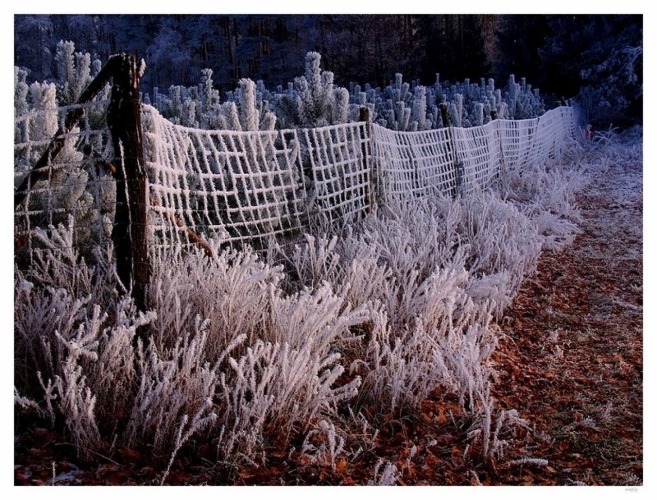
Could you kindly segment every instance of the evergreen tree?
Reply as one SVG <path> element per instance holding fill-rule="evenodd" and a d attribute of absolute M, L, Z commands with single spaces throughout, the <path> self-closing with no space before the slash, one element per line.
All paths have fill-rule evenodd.
<path fill-rule="evenodd" d="M 14 65 L 28 69 L 32 81 L 42 81 L 52 76 L 52 69 L 53 55 L 57 41 L 50 15 L 15 15 L 14 20 Z"/>
<path fill-rule="evenodd" d="M 619 125 L 630 124 L 642 118 L 642 15 L 516 15 L 501 17 L 498 35 L 499 58 L 496 65 L 496 76 L 500 79 L 509 74 L 524 77 L 540 88 L 543 94 L 551 94 L 558 98 L 577 98 L 586 120 L 598 126 L 608 126 L 612 123 Z"/>
<path fill-rule="evenodd" d="M 542 15 L 504 15 L 499 18 L 498 28 L 496 32 L 497 58 L 494 64 L 494 71 L 495 79 L 502 81 L 506 80 L 510 74 L 526 78 L 544 91 L 548 91 L 550 75 L 545 73 L 542 67 L 542 60 L 539 51 L 544 45 L 546 37 L 551 33 L 548 22 L 548 16 Z"/>
<path fill-rule="evenodd" d="M 586 119 L 597 126 L 622 125 L 641 119 L 642 81 L 642 15 L 566 15 L 560 16 L 549 16 L 548 20 L 551 31 L 541 51 L 542 67 L 546 73 L 561 76 L 556 81 L 562 94 L 567 97 L 576 96 Z"/>

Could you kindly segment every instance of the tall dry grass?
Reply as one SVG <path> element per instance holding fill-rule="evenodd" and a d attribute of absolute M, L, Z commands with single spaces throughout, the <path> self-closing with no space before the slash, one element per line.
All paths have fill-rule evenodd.
<path fill-rule="evenodd" d="M 97 249 L 92 262 L 87 262 L 74 252 L 72 224 L 39 233 L 44 247 L 28 271 L 14 270 L 15 309 L 14 338 L 16 411 L 35 411 L 68 433 L 82 455 L 105 451 L 118 443 L 136 448 L 148 446 L 162 471 L 162 482 L 180 449 L 196 440 L 213 445 L 217 463 L 259 463 L 269 443 L 292 449 L 295 436 L 306 436 L 300 452 L 334 467 L 337 455 L 351 453 L 350 439 L 362 447 L 376 435 L 367 431 L 353 438 L 352 427 L 373 424 L 360 409 L 374 405 L 380 413 L 399 416 L 414 412 L 435 388 L 456 396 L 471 415 L 470 437 L 485 457 L 503 454 L 503 426 L 524 424 L 515 411 L 498 411 L 491 393 L 493 370 L 488 360 L 496 345 L 500 329 L 493 322 L 511 302 L 524 278 L 534 271 L 541 248 L 559 249 L 574 239 L 578 214 L 572 195 L 583 183 L 582 176 L 557 164 L 504 174 L 499 193 L 483 193 L 469 198 L 398 201 L 376 211 L 336 236 L 319 231 L 304 236 L 292 251 L 273 245 L 266 259 L 249 248 L 223 251 L 211 259 L 200 253 L 171 252 L 153 263 L 149 313 L 137 312 L 113 270 L 111 249 Z M 391 483 L 397 472 L 388 466 L 373 473 L 375 483 Z"/>

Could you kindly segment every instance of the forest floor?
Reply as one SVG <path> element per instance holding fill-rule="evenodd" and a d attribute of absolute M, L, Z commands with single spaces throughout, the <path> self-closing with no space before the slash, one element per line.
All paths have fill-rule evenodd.
<path fill-rule="evenodd" d="M 643 483 L 643 243 L 642 165 L 625 163 L 611 166 L 605 171 L 592 173 L 591 182 L 579 196 L 577 201 L 582 213 L 581 233 L 572 245 L 559 253 L 543 253 L 535 276 L 527 281 L 503 320 L 504 335 L 495 354 L 499 382 L 494 387 L 495 396 L 503 407 L 517 408 L 533 429 L 519 441 L 509 445 L 515 454 L 549 460 L 546 467 L 518 467 L 485 477 L 490 484 L 585 485 L 639 485 Z"/>
<path fill-rule="evenodd" d="M 591 182 L 578 197 L 582 231 L 573 244 L 561 252 L 543 252 L 536 273 L 528 279 L 500 323 L 502 335 L 492 358 L 497 374 L 492 390 L 499 410 L 515 410 L 528 424 L 506 432 L 504 454 L 495 460 L 480 461 L 469 452 L 468 421 L 457 403 L 437 392 L 424 402 L 421 413 L 396 421 L 381 415 L 373 417 L 379 432 L 367 450 L 347 460 L 339 457 L 333 464 L 315 465 L 299 454 L 289 454 L 285 450 L 267 449 L 267 465 L 216 467 L 203 460 L 203 449 L 180 454 L 168 474 L 166 484 L 349 485 L 375 483 L 386 474 L 384 464 L 396 466 L 396 485 L 611 485 L 634 486 L 643 484 L 643 243 L 642 164 L 613 165 L 591 176 Z M 147 451 L 118 450 L 110 457 L 97 456 L 97 463 L 80 464 L 72 447 L 52 430 L 23 424 L 16 428 L 14 458 L 14 485 L 63 484 L 99 485 L 158 484 L 162 472 L 152 468 Z"/>

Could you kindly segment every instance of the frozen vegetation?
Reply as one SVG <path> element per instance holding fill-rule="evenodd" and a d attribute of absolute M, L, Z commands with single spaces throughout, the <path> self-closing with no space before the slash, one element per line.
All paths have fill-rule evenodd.
<path fill-rule="evenodd" d="M 487 361 L 501 331 L 494 321 L 511 301 L 523 278 L 534 270 L 541 248 L 559 248 L 573 239 L 577 214 L 571 198 L 584 179 L 575 170 L 555 164 L 507 175 L 499 192 L 471 198 L 443 199 L 381 208 L 340 235 L 306 234 L 292 249 L 274 246 L 263 257 L 250 250 L 225 250 L 212 260 L 203 254 L 175 253 L 154 263 L 149 313 L 137 313 L 115 277 L 110 248 L 96 248 L 94 264 L 84 262 L 72 247 L 72 226 L 39 233 L 45 248 L 30 270 L 15 270 L 15 405 L 40 414 L 53 424 L 64 425 L 82 456 L 121 444 L 150 447 L 170 459 L 189 441 L 206 441 L 216 448 L 217 462 L 257 462 L 267 441 L 289 445 L 298 433 L 314 437 L 302 451 L 319 460 L 333 462 L 339 453 L 349 458 L 368 438 L 368 419 L 362 408 L 375 406 L 380 413 L 401 416 L 415 410 L 429 393 L 438 387 L 447 394 L 454 394 L 471 415 L 472 449 L 487 457 L 503 453 L 500 430 L 520 423 L 514 411 L 499 412 L 491 395 L 492 369 Z M 134 341 L 140 328 L 149 342 Z M 166 472 L 168 459 L 159 464 Z"/>
<path fill-rule="evenodd" d="M 143 92 L 143 101 L 154 106 L 163 116 L 175 123 L 194 128 L 232 130 L 271 130 L 275 128 L 317 127 L 359 121 L 361 107 L 368 108 L 372 121 L 390 129 L 408 131 L 446 127 L 440 108 L 444 107 L 450 126 L 468 127 L 486 124 L 492 119 L 521 119 L 537 117 L 544 113 L 547 107 L 538 89 L 534 89 L 523 78 L 517 83 L 513 74 L 499 89 L 494 80 L 481 78 L 479 82 L 451 82 L 442 80 L 437 73 L 434 85 L 424 86 L 419 81 L 403 82 L 403 74 L 397 73 L 394 81 L 384 88 L 351 83 L 348 89 L 334 84 L 334 73 L 321 69 L 321 54 L 309 51 L 305 58 L 305 71 L 285 88 L 267 89 L 263 82 L 244 78 L 239 81 L 239 87 L 223 96 L 213 86 L 212 69 L 203 69 L 199 85 L 188 87 L 171 85 L 164 93 L 157 87 Z M 31 109 L 43 109 L 49 103 L 50 91 L 59 106 L 73 104 L 102 66 L 101 61 L 92 59 L 89 53 L 76 52 L 73 42 L 61 42 L 57 46 L 55 58 L 57 76 L 52 82 L 26 84 L 27 71 L 15 67 L 15 112 L 17 116 Z"/>
<path fill-rule="evenodd" d="M 365 408 L 397 418 L 413 413 L 433 390 L 455 397 L 470 417 L 471 455 L 486 459 L 504 455 L 504 432 L 526 423 L 515 410 L 500 411 L 490 393 L 495 373 L 488 360 L 502 332 L 496 321 L 511 302 L 523 280 L 534 272 L 541 249 L 559 250 L 574 240 L 579 214 L 572 197 L 583 185 L 588 148 L 613 147 L 605 144 L 572 145 L 561 161 L 503 173 L 498 189 L 474 196 L 391 203 L 336 232 L 321 223 L 294 241 L 274 242 L 264 251 L 215 248 L 215 257 L 174 250 L 154 260 L 148 313 L 137 312 L 115 273 L 111 245 L 99 245 L 82 258 L 74 243 L 75 220 L 36 233 L 41 247 L 31 267 L 14 269 L 15 410 L 36 413 L 54 425 L 64 427 L 81 456 L 107 453 L 118 446 L 151 447 L 163 483 L 174 459 L 185 445 L 208 442 L 216 451 L 214 464 L 263 464 L 265 447 L 272 443 L 334 467 L 337 457 L 352 458 L 375 440 L 375 419 Z M 526 85 L 510 82 L 511 94 L 503 98 L 490 82 L 428 89 L 396 82 L 387 89 L 387 100 L 371 89 L 346 91 L 331 86 L 331 75 L 319 70 L 319 55 L 308 54 L 306 75 L 272 101 L 251 81 L 245 79 L 231 101 L 219 105 L 218 96 L 203 85 L 186 97 L 182 88 L 152 99 L 186 125 L 254 129 L 342 122 L 353 116 L 350 105 L 369 106 L 376 119 L 403 130 L 440 126 L 436 111 L 425 103 L 449 92 L 454 123 L 486 121 L 488 107 L 513 118 L 526 111 Z M 30 94 L 35 105 L 53 106 L 55 86 L 25 85 L 18 70 L 15 78 L 17 114 Z M 394 483 L 395 466 L 379 464 L 373 472 L 374 483 Z M 61 91 L 75 96 L 80 87 L 73 80 Z M 44 124 L 43 137 L 53 133 L 56 124 Z M 86 59 L 77 57 L 75 64 L 91 67 Z M 464 105 L 466 96 L 474 100 L 471 109 Z M 75 203 L 83 203 L 83 193 L 76 193 Z M 87 79 L 87 70 L 76 73 Z"/>
<path fill-rule="evenodd" d="M 144 95 L 144 101 L 152 105 L 173 122 L 197 128 L 240 130 L 269 130 L 274 128 L 317 127 L 357 121 L 362 107 L 369 109 L 370 120 L 387 128 L 404 131 L 427 130 L 446 126 L 440 108 L 444 106 L 450 126 L 468 127 L 486 124 L 493 118 L 508 119 L 536 118 L 545 112 L 546 106 L 538 90 L 533 88 L 523 78 L 518 84 L 512 74 L 503 88 L 496 88 L 494 79 L 481 79 L 478 83 L 441 81 L 439 73 L 433 86 L 422 86 L 419 81 L 404 82 L 402 74 L 397 73 L 394 81 L 383 89 L 352 83 L 349 89 L 335 85 L 333 72 L 321 70 L 321 55 L 315 51 L 306 54 L 304 75 L 296 78 L 284 89 L 281 85 L 274 90 L 267 90 L 262 81 L 254 82 L 246 78 L 241 80 L 239 88 L 228 93 L 223 104 L 218 91 L 212 89 L 212 73 L 210 69 L 203 70 L 203 80 L 195 87 L 171 86 L 165 94 L 156 88 Z"/>

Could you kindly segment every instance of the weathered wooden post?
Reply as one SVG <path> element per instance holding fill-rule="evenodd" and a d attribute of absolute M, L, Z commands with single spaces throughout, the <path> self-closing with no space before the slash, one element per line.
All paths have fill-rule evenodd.
<path fill-rule="evenodd" d="M 450 127 L 450 122 L 448 112 L 448 105 L 445 103 L 440 103 L 439 106 L 440 111 L 442 120 L 443 128 L 447 128 Z"/>
<path fill-rule="evenodd" d="M 452 129 L 450 123 L 448 111 L 448 103 L 440 103 L 439 105 L 443 126 L 446 130 L 448 140 L 447 145 L 448 151 L 452 152 L 454 160 L 455 184 L 452 190 L 452 197 L 456 197 L 463 188 L 464 180 L 464 174 L 463 163 L 459 159 L 457 155 L 457 151 Z"/>
<path fill-rule="evenodd" d="M 359 112 L 359 121 L 364 122 L 369 122 L 369 108 L 362 106 L 364 107 L 360 107 Z"/>
<path fill-rule="evenodd" d="M 370 191 L 367 196 L 367 212 L 371 214 L 374 202 L 374 197 L 377 192 L 377 180 L 375 179 L 374 164 L 370 159 L 372 152 L 372 142 L 371 125 L 369 108 L 365 107 L 360 107 L 359 112 L 359 122 L 366 122 L 365 130 L 367 141 L 362 143 L 362 148 L 363 162 L 369 173 L 370 183 L 369 181 Z"/>
<path fill-rule="evenodd" d="M 125 288 L 130 291 L 138 310 L 145 311 L 147 307 L 146 295 L 150 275 L 147 238 L 147 213 L 148 209 L 147 178 L 144 166 L 142 145 L 141 108 L 139 97 L 139 70 L 137 58 L 133 55 L 119 54 L 120 62 L 113 76 L 113 84 L 107 120 L 112 137 L 115 155 L 116 177 L 116 209 L 115 222 L 112 233 L 117 262 L 117 273 Z"/>
<path fill-rule="evenodd" d="M 504 168 L 504 154 L 500 153 L 500 159 L 498 168 L 496 173 L 494 177 L 495 180 L 500 181 L 502 176 L 502 171 Z M 496 140 L 499 144 L 500 152 L 503 150 L 502 147 L 502 143 L 501 132 L 498 127 L 496 131 Z M 490 114 L 491 121 L 495 121 L 498 117 L 497 110 L 492 108 Z"/>

